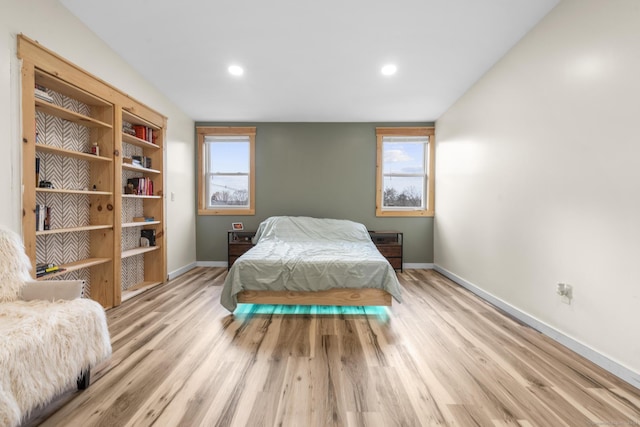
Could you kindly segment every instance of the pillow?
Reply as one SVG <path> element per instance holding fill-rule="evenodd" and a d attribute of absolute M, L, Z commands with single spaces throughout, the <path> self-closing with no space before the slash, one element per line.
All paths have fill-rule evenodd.
<path fill-rule="evenodd" d="M 26 256 L 23 243 L 19 235 L 10 230 L 0 227 L 0 302 L 9 302 L 17 299 L 22 287 L 26 281 L 31 279 L 29 272 L 31 265 L 29 258 Z"/>
<path fill-rule="evenodd" d="M 329 241 L 336 242 L 340 241 L 355 242 L 371 242 L 370 236 L 365 226 L 359 223 L 347 220 L 322 218 L 282 216 L 278 216 L 268 218 L 261 223 L 254 238 L 254 243 L 271 240 L 282 242 L 300 242 Z"/>

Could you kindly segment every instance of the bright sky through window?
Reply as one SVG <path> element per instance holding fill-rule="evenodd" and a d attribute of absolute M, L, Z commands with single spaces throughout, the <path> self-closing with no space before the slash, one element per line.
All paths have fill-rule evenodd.
<path fill-rule="evenodd" d="M 207 197 L 210 206 L 247 206 L 249 194 L 249 176 L 250 166 L 249 162 L 250 144 L 246 137 L 209 137 L 205 138 L 208 146 L 209 176 Z"/>
<path fill-rule="evenodd" d="M 384 207 L 424 207 L 425 181 L 425 146 L 427 139 L 423 137 L 389 137 L 384 139 L 383 152 L 383 169 Z"/>

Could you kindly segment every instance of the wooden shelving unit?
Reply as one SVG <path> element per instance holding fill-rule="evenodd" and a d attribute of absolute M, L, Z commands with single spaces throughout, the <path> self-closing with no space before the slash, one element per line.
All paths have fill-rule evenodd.
<path fill-rule="evenodd" d="M 89 296 L 107 308 L 119 305 L 122 300 L 166 281 L 166 254 L 164 206 L 164 144 L 166 129 L 166 117 L 133 99 L 125 93 L 90 74 L 26 37 L 18 35 L 18 55 L 22 62 L 23 178 L 23 237 L 26 252 L 35 268 L 36 263 L 53 263 L 65 270 L 41 276 L 37 280 L 49 280 L 55 278 L 84 279 L 87 283 Z M 153 181 L 153 194 L 137 195 L 123 194 L 127 176 L 146 177 Z M 156 139 L 151 142 L 125 133 L 122 126 L 124 121 L 151 129 Z M 151 169 L 123 163 L 122 159 L 132 148 L 139 154 L 152 159 Z M 49 206 L 51 211 L 49 229 L 36 229 L 36 207 L 39 203 Z M 140 239 L 124 241 L 123 234 L 139 235 L 142 230 L 154 230 L 156 246 L 140 247 Z M 132 216 L 152 216 L 154 221 L 134 222 Z M 47 93 L 46 100 L 36 96 L 36 85 Z M 51 181 L 52 188 L 37 185 L 39 180 Z M 90 152 L 96 143 L 99 149 L 99 156 Z M 36 174 L 36 157 L 39 161 L 40 175 Z M 123 270 L 123 261 L 133 263 Z"/>
<path fill-rule="evenodd" d="M 121 258 L 126 258 L 146 253 L 154 251 L 160 249 L 156 246 L 152 246 L 154 247 L 140 247 L 121 252 Z"/>
<path fill-rule="evenodd" d="M 112 128 L 112 126 L 108 124 L 84 115 L 71 111 L 67 109 L 48 102 L 36 99 L 35 104 L 36 111 L 42 112 L 46 114 L 60 118 L 70 122 L 89 127 L 97 127 Z"/>
<path fill-rule="evenodd" d="M 111 229 L 114 227 L 111 225 L 91 225 L 87 226 L 83 226 L 64 228 L 36 231 L 34 235 L 38 236 L 56 234 L 67 233 L 80 232 L 85 231 L 102 230 Z"/>
<path fill-rule="evenodd" d="M 146 168 L 130 164 L 124 163 L 123 162 L 122 167 L 122 168 L 128 170 L 138 172 L 140 172 L 144 174 L 159 174 L 163 173 L 161 171 L 149 168 Z"/>
<path fill-rule="evenodd" d="M 87 259 L 80 260 L 70 263 L 58 265 L 63 271 L 52 273 L 39 277 L 35 280 L 41 281 L 42 280 L 47 280 L 61 276 L 71 272 L 111 262 L 111 258 L 89 258 Z"/>
<path fill-rule="evenodd" d="M 121 193 L 119 210 L 122 214 L 118 228 L 121 235 L 121 256 L 117 263 L 129 265 L 122 270 L 143 272 L 135 277 L 121 277 L 122 301 L 165 282 L 167 274 L 166 269 L 166 254 L 164 208 L 164 148 L 166 118 L 152 113 L 144 114 L 138 109 L 123 108 L 118 109 L 118 124 L 122 131 L 118 133 L 119 137 L 116 142 L 116 148 L 121 154 L 117 163 L 117 179 L 121 179 L 120 186 L 123 190 L 129 179 L 145 178 L 153 181 L 153 194 L 124 194 L 124 190 Z M 143 230 L 155 233 L 155 246 L 141 247 L 139 241 Z M 151 160 L 150 168 L 124 162 L 125 158 L 129 159 L 133 156 L 141 156 Z M 125 128 L 144 127 L 149 140 L 138 137 L 125 132 Z M 135 216 L 151 217 L 154 221 L 132 222 Z"/>
<path fill-rule="evenodd" d="M 96 195 L 113 195 L 113 192 L 107 191 L 101 191 L 81 190 L 63 189 L 41 188 L 35 188 L 36 193 L 49 193 L 56 194 L 54 193 L 67 194 L 75 194 Z"/>
<path fill-rule="evenodd" d="M 41 144 L 36 143 L 35 146 L 36 151 L 41 152 L 49 153 L 87 161 L 90 162 L 113 162 L 113 159 L 109 157 L 98 156 L 87 153 L 75 151 L 63 148 Z"/>
<path fill-rule="evenodd" d="M 146 221 L 142 222 L 136 222 L 122 223 L 121 226 L 123 228 L 138 227 L 142 227 L 150 225 L 154 225 L 161 224 L 161 222 L 159 221 Z"/>

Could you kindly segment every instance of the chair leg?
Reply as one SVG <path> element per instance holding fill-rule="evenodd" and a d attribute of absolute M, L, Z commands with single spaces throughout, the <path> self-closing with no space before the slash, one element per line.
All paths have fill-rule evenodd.
<path fill-rule="evenodd" d="M 83 371 L 77 381 L 77 386 L 78 390 L 84 390 L 88 388 L 90 384 L 90 368 L 88 368 L 84 371 Z"/>

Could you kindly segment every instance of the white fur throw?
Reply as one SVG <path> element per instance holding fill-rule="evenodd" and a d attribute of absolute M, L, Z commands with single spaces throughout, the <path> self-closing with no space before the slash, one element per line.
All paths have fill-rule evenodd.
<path fill-rule="evenodd" d="M 30 260 L 25 253 L 23 244 L 20 237 L 14 232 L 0 226 L 0 259 L 2 263 L 0 270 L 0 303 L 10 301 L 15 301 L 18 297 L 21 288 L 26 280 L 30 279 L 29 272 L 31 268 Z"/>
<path fill-rule="evenodd" d="M 35 407 L 48 403 L 52 398 L 76 384 L 76 380 L 83 370 L 96 365 L 111 355 L 111 345 L 104 310 L 97 302 L 87 299 L 74 299 L 76 300 L 51 302 L 43 301 L 18 301 L 0 304 L 0 426 L 17 426 Z"/>

